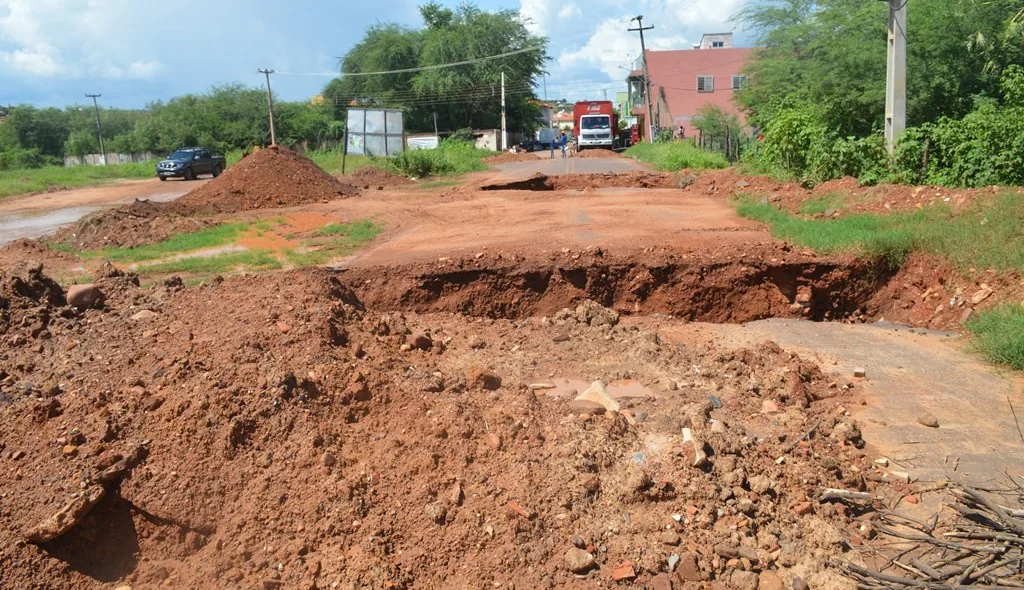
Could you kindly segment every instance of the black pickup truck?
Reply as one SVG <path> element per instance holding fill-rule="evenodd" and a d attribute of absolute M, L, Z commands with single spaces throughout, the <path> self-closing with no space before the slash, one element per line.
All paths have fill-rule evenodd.
<path fill-rule="evenodd" d="M 166 159 L 159 162 L 156 168 L 157 175 L 162 182 L 171 177 L 180 177 L 186 180 L 194 180 L 199 174 L 210 174 L 215 178 L 226 168 L 226 161 L 224 157 L 215 157 L 211 155 L 208 149 L 196 147 L 178 149 Z"/>

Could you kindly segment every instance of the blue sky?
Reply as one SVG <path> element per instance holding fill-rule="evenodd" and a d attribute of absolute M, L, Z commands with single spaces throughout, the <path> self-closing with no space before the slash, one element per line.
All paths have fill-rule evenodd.
<path fill-rule="evenodd" d="M 132 107 L 234 81 L 260 87 L 264 80 L 254 70 L 266 66 L 283 73 L 272 78 L 275 93 L 285 100 L 299 100 L 317 94 L 329 77 L 302 74 L 335 72 L 338 58 L 359 40 L 367 27 L 378 22 L 395 22 L 414 27 L 421 25 L 416 7 L 422 0 L 327 1 L 295 0 L 213 0 L 205 2 L 158 2 L 150 0 L 0 0 L 0 105 L 28 103 L 46 107 L 85 103 L 85 92 L 102 93 L 102 105 Z M 630 59 L 640 55 L 637 33 L 626 33 L 631 15 L 641 14 L 656 28 L 647 35 L 649 49 L 683 48 L 699 40 L 701 33 L 733 30 L 727 18 L 749 0 L 478 0 L 477 5 L 485 9 L 512 8 L 531 20 L 532 31 L 551 37 L 548 91 L 551 98 L 596 98 L 619 91 Z M 749 41 L 740 31 L 738 45 Z M 442 1 L 452 7 L 459 2 Z"/>

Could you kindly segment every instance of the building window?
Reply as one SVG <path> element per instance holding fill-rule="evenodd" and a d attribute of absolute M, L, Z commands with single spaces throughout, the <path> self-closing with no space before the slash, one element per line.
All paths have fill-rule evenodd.
<path fill-rule="evenodd" d="M 714 76 L 697 76 L 697 92 L 714 92 Z"/>
<path fill-rule="evenodd" d="M 724 46 L 724 42 L 722 41 L 713 41 L 712 43 L 712 47 L 715 48 L 723 48 Z"/>
<path fill-rule="evenodd" d="M 747 87 L 747 75 L 732 75 L 732 87 L 734 90 L 738 89 L 742 89 Z"/>

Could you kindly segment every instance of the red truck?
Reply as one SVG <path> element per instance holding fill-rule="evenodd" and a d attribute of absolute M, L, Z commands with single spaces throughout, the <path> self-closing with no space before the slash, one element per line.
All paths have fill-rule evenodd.
<path fill-rule="evenodd" d="M 611 101 L 581 101 L 574 104 L 574 132 L 579 150 L 594 148 L 612 149 L 621 146 L 618 127 L 618 116 Z"/>

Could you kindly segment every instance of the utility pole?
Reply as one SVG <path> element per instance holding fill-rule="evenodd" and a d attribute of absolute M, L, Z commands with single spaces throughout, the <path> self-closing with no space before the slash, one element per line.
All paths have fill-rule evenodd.
<path fill-rule="evenodd" d="M 653 29 L 653 26 L 643 27 L 642 22 L 643 15 L 639 15 L 630 20 L 638 23 L 637 28 L 631 28 L 627 31 L 638 31 L 640 35 L 642 54 L 642 66 L 645 86 L 644 91 L 646 98 L 647 108 L 648 138 L 650 143 L 654 143 L 653 124 L 653 117 L 654 115 L 650 93 L 651 87 L 644 37 L 644 31 Z"/>
<path fill-rule="evenodd" d="M 550 141 L 550 159 L 554 159 L 554 139 L 552 122 L 553 110 L 552 106 L 548 101 L 546 87 L 546 74 L 544 77 L 544 97 L 545 103 L 548 113 L 548 125 Z"/>
<path fill-rule="evenodd" d="M 102 165 L 106 166 L 107 162 L 106 153 L 104 148 L 97 98 L 101 97 L 101 94 L 87 94 L 85 96 L 92 98 L 94 103 L 95 118 L 96 128 L 99 144 L 101 155 Z"/>
<path fill-rule="evenodd" d="M 275 70 L 269 69 L 258 69 L 257 71 L 264 74 L 266 76 L 268 108 L 270 126 L 271 138 L 271 145 L 276 145 L 276 135 L 274 121 L 272 95 L 269 75 L 275 73 Z"/>
<path fill-rule="evenodd" d="M 507 150 L 508 137 L 506 123 L 506 109 L 505 86 L 505 75 L 503 71 L 501 73 L 501 118 L 502 140 L 502 147 L 501 151 Z"/>
<path fill-rule="evenodd" d="M 907 91 L 906 83 L 907 37 L 907 0 L 888 0 L 889 8 L 887 54 L 887 73 L 885 123 L 885 142 L 890 158 L 894 153 L 895 145 L 906 126 L 906 113 Z"/>

